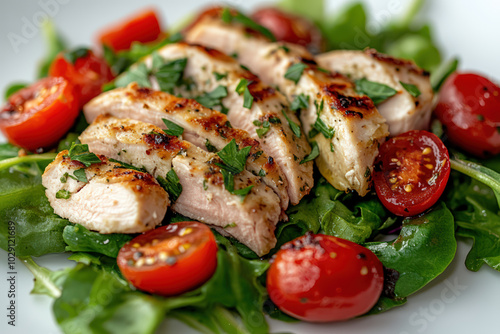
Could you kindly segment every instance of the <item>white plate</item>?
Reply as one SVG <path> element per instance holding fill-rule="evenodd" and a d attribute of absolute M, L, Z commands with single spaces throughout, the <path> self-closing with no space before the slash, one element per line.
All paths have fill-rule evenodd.
<path fill-rule="evenodd" d="M 288 324 L 270 320 L 271 332 L 316 333 L 461 333 L 482 333 L 498 331 L 498 312 L 500 305 L 499 273 L 485 266 L 477 273 L 469 272 L 463 264 L 471 243 L 460 242 L 457 255 L 450 267 L 440 277 L 410 298 L 407 304 L 383 314 L 344 322 L 318 325 L 305 323 Z M 28 1 L 0 1 L 0 68 L 0 92 L 12 81 L 32 81 L 36 63 L 45 53 L 39 30 L 34 22 L 48 13 L 73 46 L 91 44 L 98 29 L 143 7 L 145 3 L 138 1 L 101 1 L 32 0 Z M 500 45 L 498 41 L 500 3 L 494 0 L 476 0 L 472 7 L 469 1 L 440 0 L 427 3 L 421 19 L 431 22 L 446 57 L 457 55 L 461 58 L 461 69 L 472 69 L 481 72 L 500 80 L 500 67 L 497 63 L 500 55 Z M 18 260 L 16 265 L 17 276 L 16 297 L 17 315 L 15 328 L 7 324 L 8 291 L 7 276 L 7 253 L 0 250 L 0 333 L 60 333 L 51 311 L 52 300 L 44 296 L 29 295 L 34 280 L 31 274 Z M 209 2 L 205 1 L 185 0 L 179 1 L 149 1 L 159 9 L 168 24 L 172 24 Z M 368 1 L 375 18 L 372 22 L 373 26 L 383 24 L 388 18 L 400 15 L 406 2 L 397 0 L 379 1 Z M 44 256 L 35 261 L 55 270 L 69 264 L 64 255 L 57 254 Z M 175 321 L 166 320 L 157 333 L 177 332 L 182 333 L 193 333 L 191 329 Z M 262 1 L 251 2 L 240 0 L 233 0 L 225 3 L 247 9 Z M 329 3 L 332 9 L 337 9 L 348 0 Z M 17 46 L 10 41 L 19 36 Z M 34 24 L 29 30 L 27 22 Z"/>

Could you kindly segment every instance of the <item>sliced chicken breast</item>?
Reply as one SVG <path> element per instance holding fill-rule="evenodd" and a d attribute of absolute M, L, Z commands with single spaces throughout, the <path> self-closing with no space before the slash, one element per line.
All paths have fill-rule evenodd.
<path fill-rule="evenodd" d="M 244 198 L 228 191 L 224 185 L 224 180 L 217 163 L 223 163 L 216 154 L 207 152 L 177 137 L 165 135 L 161 129 L 153 125 L 130 119 L 120 119 L 106 115 L 99 115 L 80 137 L 80 142 L 88 144 L 91 151 L 143 168 L 156 177 L 166 178 L 166 174 L 173 168 L 179 180 L 182 190 L 179 197 L 173 201 L 172 209 L 185 216 L 209 224 L 234 237 L 252 249 L 259 255 L 264 255 L 277 244 L 274 231 L 280 215 L 279 197 L 256 176 L 245 170 L 234 177 L 234 189 L 240 189 L 252 186 L 251 190 Z"/>
<path fill-rule="evenodd" d="M 133 83 L 125 88 L 118 88 L 99 95 L 84 106 L 84 111 L 86 119 L 90 124 L 98 115 L 107 113 L 119 118 L 127 118 L 139 120 L 156 126 L 165 129 L 166 127 L 162 119 L 166 119 L 184 128 L 183 138 L 197 146 L 206 150 L 210 148 L 221 150 L 234 138 L 240 149 L 247 146 L 252 147 L 245 167 L 255 175 L 260 175 L 265 184 L 269 186 L 279 196 L 281 209 L 286 211 L 289 201 L 287 190 L 287 181 L 282 171 L 273 158 L 265 153 L 261 147 L 259 142 L 251 138 L 247 132 L 233 127 L 225 115 L 219 112 L 202 106 L 194 100 L 179 98 L 167 93 L 145 88 L 140 88 L 137 84 Z"/>
<path fill-rule="evenodd" d="M 315 58 L 321 66 L 331 71 L 336 71 L 348 76 L 353 80 L 365 78 L 370 81 L 384 84 L 396 90 L 396 94 L 378 105 L 378 110 L 388 123 L 391 137 L 415 129 L 427 129 L 428 127 L 432 110 L 433 92 L 428 73 L 419 68 L 411 61 L 394 58 L 377 52 L 373 49 L 368 49 L 364 51 L 349 51 L 343 50 L 333 51 L 319 55 Z M 421 93 L 417 96 L 413 96 L 403 87 L 402 83 L 416 86 Z"/>
<path fill-rule="evenodd" d="M 46 190 L 46 195 L 55 213 L 71 222 L 80 224 L 91 230 L 101 233 L 137 233 L 149 230 L 160 224 L 164 217 L 169 203 L 169 196 L 151 175 L 122 167 L 119 163 L 110 162 L 105 156 L 98 156 L 102 163 L 92 164 L 89 168 L 77 161 L 72 161 L 67 155 L 69 151 L 61 151 L 52 163 L 48 165 L 42 177 L 42 183 Z M 84 174 L 88 182 L 83 182 L 82 178 L 77 179 L 73 178 L 75 171 L 84 169 Z"/>
<path fill-rule="evenodd" d="M 280 43 L 272 43 L 263 36 L 254 31 L 249 33 L 249 28 L 234 20 L 230 23 L 223 22 L 221 18 L 221 10 L 210 10 L 201 15 L 187 31 L 185 37 L 188 42 L 200 44 L 218 49 L 228 54 L 236 54 L 239 61 L 260 77 L 262 81 L 272 86 L 276 86 L 291 102 L 301 95 L 309 99 L 308 107 L 301 109 L 300 117 L 305 132 L 318 144 L 319 154 L 316 162 L 321 173 L 332 185 L 341 190 L 354 190 L 363 196 L 369 191 L 374 160 L 378 153 L 378 147 L 388 134 L 387 125 L 383 117 L 379 114 L 372 101 L 366 96 L 357 94 L 352 83 L 345 77 L 336 73 L 330 73 L 318 67 L 312 55 L 300 46 Z"/>
<path fill-rule="evenodd" d="M 223 106 L 228 109 L 227 116 L 233 126 L 247 131 L 253 139 L 259 141 L 264 152 L 269 156 L 273 157 L 288 181 L 288 194 L 292 204 L 297 204 L 303 196 L 307 195 L 314 184 L 313 173 L 313 161 L 301 163 L 310 152 L 310 147 L 306 137 L 302 132 L 299 127 L 295 128 L 296 134 L 291 128 L 290 123 L 300 124 L 295 114 L 290 111 L 286 98 L 274 89 L 262 83 L 258 77 L 241 67 L 239 63 L 232 58 L 215 50 L 197 45 L 191 45 L 184 43 L 169 44 L 157 52 L 166 62 L 186 58 L 187 63 L 183 73 L 185 81 L 190 83 L 189 89 L 182 85 L 174 89 L 175 95 L 192 98 L 214 91 L 219 85 L 227 88 L 227 96 L 222 101 Z M 241 81 L 247 82 L 248 92 L 251 96 L 252 103 L 250 108 L 244 107 L 244 101 L 243 86 L 238 93 L 237 88 Z M 153 65 L 153 57 L 144 59 L 149 68 Z"/>

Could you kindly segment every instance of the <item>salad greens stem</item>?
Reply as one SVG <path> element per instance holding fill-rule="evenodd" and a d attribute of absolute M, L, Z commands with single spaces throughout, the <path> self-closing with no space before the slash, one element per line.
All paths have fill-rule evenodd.
<path fill-rule="evenodd" d="M 21 163 L 28 162 L 45 161 L 49 161 L 54 160 L 57 155 L 56 153 L 42 153 L 44 154 L 29 155 L 20 157 L 16 157 L 7 159 L 0 161 L 0 171 L 2 170 Z"/>
<path fill-rule="evenodd" d="M 420 10 L 424 4 L 425 0 L 415 0 L 410 3 L 410 4 L 408 8 L 400 20 L 396 21 L 395 24 L 397 27 L 404 28 L 408 28 L 411 24 L 413 21 L 416 15 Z"/>
<path fill-rule="evenodd" d="M 25 257 L 18 257 L 22 262 L 31 272 L 35 278 L 35 279 L 42 283 L 52 297 L 56 298 L 60 297 L 62 292 L 60 288 L 53 282 L 49 275 L 50 272 L 45 268 L 38 266 L 31 256 Z"/>
<path fill-rule="evenodd" d="M 223 332 L 227 333 L 242 334 L 250 334 L 238 321 L 231 313 L 229 310 L 220 306 L 215 306 L 212 311 L 212 313 L 217 320 L 218 325 L 222 328 Z"/>

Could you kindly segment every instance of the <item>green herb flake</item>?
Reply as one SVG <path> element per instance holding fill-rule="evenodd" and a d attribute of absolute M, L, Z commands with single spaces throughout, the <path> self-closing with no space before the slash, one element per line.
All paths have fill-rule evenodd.
<path fill-rule="evenodd" d="M 314 141 L 312 142 L 311 143 L 311 153 L 300 162 L 300 164 L 306 163 L 313 160 L 319 156 L 319 149 L 318 144 Z"/>
<path fill-rule="evenodd" d="M 58 199 L 69 199 L 71 197 L 71 193 L 67 190 L 62 189 L 58 191 L 57 190 L 56 197 Z"/>
<path fill-rule="evenodd" d="M 219 81 L 227 77 L 228 75 L 228 73 L 223 73 L 213 72 L 213 74 L 216 80 Z"/>
<path fill-rule="evenodd" d="M 172 168 L 166 175 L 166 178 L 161 178 L 163 177 L 159 176 L 157 178 L 158 183 L 166 190 L 170 197 L 171 201 L 176 201 L 180 195 L 183 189 L 179 179 L 176 173 Z"/>
<path fill-rule="evenodd" d="M 212 144 L 211 143 L 208 138 L 207 138 L 205 142 L 205 146 L 208 152 L 210 152 L 214 153 L 218 151 L 216 147 Z"/>
<path fill-rule="evenodd" d="M 254 99 L 249 90 L 248 85 L 244 90 L 244 98 L 243 107 L 246 108 L 251 109 L 253 104 Z"/>
<path fill-rule="evenodd" d="M 232 194 L 234 194 L 240 196 L 243 202 L 248 193 L 250 192 L 253 187 L 253 185 L 247 187 L 242 189 L 234 189 L 234 174 L 228 170 L 222 169 L 221 168 L 221 172 L 223 176 L 224 184 L 225 188 Z"/>
<path fill-rule="evenodd" d="M 162 118 L 162 120 L 167 128 L 163 130 L 167 135 L 174 136 L 178 137 L 183 134 L 184 130 L 182 127 L 166 119 Z"/>
<path fill-rule="evenodd" d="M 262 169 L 261 168 L 258 174 L 258 176 L 262 177 L 266 176 L 266 172 Z"/>
<path fill-rule="evenodd" d="M 140 172 L 147 173 L 145 167 L 139 168 L 130 164 L 128 164 L 118 160 L 110 158 L 107 159 L 111 162 L 117 163 L 120 165 L 112 168 L 121 168 L 134 170 Z"/>
<path fill-rule="evenodd" d="M 367 167 L 365 173 L 364 172 L 364 177 L 366 178 L 370 177 L 371 173 L 370 169 L 371 168 Z"/>
<path fill-rule="evenodd" d="M 68 51 L 63 53 L 63 57 L 69 62 L 74 65 L 79 58 L 81 58 L 85 57 L 89 54 L 90 50 L 89 49 L 84 47 L 80 47 L 73 50 L 72 51 Z"/>
<path fill-rule="evenodd" d="M 232 224 L 228 224 L 223 227 L 224 229 L 234 227 L 235 227 L 238 225 L 234 222 L 230 223 Z"/>
<path fill-rule="evenodd" d="M 477 117 L 478 121 L 483 122 L 485 119 L 483 115 L 479 114 L 475 117 Z"/>
<path fill-rule="evenodd" d="M 324 122 L 320 117 L 319 114 L 318 114 L 315 122 L 313 126 L 316 130 L 322 133 L 325 138 L 330 139 L 334 136 L 335 132 L 335 130 L 327 126 Z"/>
<path fill-rule="evenodd" d="M 281 49 L 284 50 L 285 53 L 289 53 L 290 51 L 290 50 L 286 45 L 282 45 L 277 49 Z"/>
<path fill-rule="evenodd" d="M 421 95 L 421 92 L 416 85 L 405 83 L 399 81 L 400 83 L 407 92 L 411 95 L 416 98 Z"/>
<path fill-rule="evenodd" d="M 296 84 L 297 84 L 301 77 L 303 72 L 306 67 L 306 65 L 302 63 L 297 63 L 292 65 L 291 65 L 286 72 L 284 76 L 287 79 L 292 81 Z"/>
<path fill-rule="evenodd" d="M 60 182 L 62 183 L 66 183 L 67 181 L 67 177 L 68 179 L 69 175 L 67 172 L 63 174 L 64 175 L 60 177 Z"/>
<path fill-rule="evenodd" d="M 205 192 L 208 188 L 207 181 L 205 178 L 203 181 L 203 189 Z"/>
<path fill-rule="evenodd" d="M 220 85 L 212 91 L 204 94 L 195 98 L 197 102 L 206 107 L 212 109 L 216 107 L 221 107 L 221 112 L 227 113 L 227 108 L 223 107 L 222 100 L 223 98 L 227 97 L 227 87 Z"/>
<path fill-rule="evenodd" d="M 101 161 L 98 156 L 93 153 L 89 152 L 88 145 L 86 144 L 79 144 L 73 143 L 70 148 L 69 151 L 68 155 L 70 159 L 74 161 L 78 161 L 85 165 L 87 167 L 95 163 L 101 163 Z"/>
<path fill-rule="evenodd" d="M 300 138 L 301 134 L 301 130 L 299 125 L 290 119 L 286 113 L 285 110 L 282 110 L 282 112 L 288 123 L 292 131 L 296 137 Z"/>
<path fill-rule="evenodd" d="M 297 95 L 294 99 L 290 106 L 291 110 L 296 111 L 300 109 L 307 109 L 309 106 L 309 96 L 307 96 L 302 93 L 298 95 Z"/>
<path fill-rule="evenodd" d="M 330 150 L 332 153 L 336 151 L 334 151 L 334 147 L 333 143 L 330 143 Z"/>
<path fill-rule="evenodd" d="M 167 92 L 172 93 L 175 87 L 180 85 L 183 77 L 184 70 L 187 64 L 187 58 L 180 58 L 167 62 L 160 67 L 158 69 L 154 74 L 156 78 L 161 90 Z"/>
<path fill-rule="evenodd" d="M 71 177 L 78 181 L 85 183 L 88 183 L 88 180 L 86 176 L 85 169 L 83 168 L 77 169 L 79 170 L 74 171 L 73 176 L 69 175 L 69 177 Z"/>
<path fill-rule="evenodd" d="M 262 122 L 259 120 L 254 120 L 253 123 L 254 125 L 259 127 L 262 126 Z"/>
<path fill-rule="evenodd" d="M 125 87 L 132 82 L 136 82 L 140 87 L 144 87 L 151 88 L 151 83 L 149 77 L 150 73 L 148 68 L 144 63 L 140 63 L 136 66 L 132 67 L 115 80 L 115 87 Z"/>
<path fill-rule="evenodd" d="M 396 90 L 384 84 L 379 83 L 370 81 L 364 78 L 355 80 L 356 87 L 356 91 L 361 94 L 367 95 L 373 101 L 375 105 L 377 105 L 383 102 L 390 97 L 394 96 L 397 92 Z"/>
<path fill-rule="evenodd" d="M 220 167 L 236 175 L 244 170 L 247 156 L 248 156 L 252 146 L 246 146 L 240 150 L 237 145 L 235 139 L 232 139 L 230 143 L 228 144 L 220 151 L 217 154 L 222 160 L 224 164 L 216 164 Z"/>
<path fill-rule="evenodd" d="M 276 116 L 272 116 L 268 118 L 268 121 L 272 124 L 281 124 L 281 120 L 277 117 Z"/>
<path fill-rule="evenodd" d="M 270 127 L 270 122 L 268 121 L 264 121 L 262 124 L 262 128 L 256 129 L 256 132 L 259 138 L 261 138 L 269 131 Z"/>
<path fill-rule="evenodd" d="M 221 18 L 223 22 L 228 24 L 234 21 L 238 22 L 242 24 L 246 27 L 259 33 L 270 40 L 275 43 L 276 39 L 270 30 L 257 23 L 250 18 L 243 14 L 239 12 L 232 13 L 229 8 L 224 8 L 222 12 Z"/>

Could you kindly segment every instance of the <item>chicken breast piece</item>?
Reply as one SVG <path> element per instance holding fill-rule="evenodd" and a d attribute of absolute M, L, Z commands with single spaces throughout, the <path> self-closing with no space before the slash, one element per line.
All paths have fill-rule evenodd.
<path fill-rule="evenodd" d="M 47 166 L 42 177 L 42 183 L 46 190 L 46 195 L 55 213 L 71 222 L 80 224 L 91 230 L 101 233 L 138 233 L 150 230 L 161 223 L 165 215 L 169 202 L 168 194 L 164 190 L 151 175 L 122 167 L 119 163 L 110 162 L 105 156 L 98 156 L 102 163 L 92 164 L 89 168 L 77 161 L 72 161 L 67 155 L 69 151 L 61 151 L 53 162 Z M 84 169 L 88 183 L 72 178 L 76 170 Z"/>
<path fill-rule="evenodd" d="M 433 92 L 428 73 L 419 68 L 411 61 L 394 58 L 377 52 L 373 49 L 368 49 L 364 51 L 349 51 L 343 50 L 333 51 L 316 56 L 319 65 L 331 71 L 336 71 L 348 76 L 354 80 L 364 78 L 370 81 L 385 84 L 398 92 L 377 106 L 379 112 L 386 119 L 391 137 L 415 129 L 427 129 L 428 127 L 432 110 Z M 421 94 L 414 98 L 403 86 L 402 83 L 415 85 Z"/>
<path fill-rule="evenodd" d="M 185 81 L 190 83 L 189 89 L 182 85 L 174 89 L 175 95 L 192 98 L 214 91 L 219 85 L 227 88 L 227 96 L 222 101 L 224 107 L 228 109 L 227 116 L 233 126 L 247 131 L 253 139 L 259 141 L 263 150 L 268 156 L 273 157 L 288 181 L 288 194 L 293 205 L 298 204 L 301 198 L 309 193 L 314 184 L 313 173 L 313 161 L 301 163 L 310 152 L 309 142 L 298 126 L 295 130 L 299 136 L 291 128 L 290 123 L 300 124 L 295 114 L 290 111 L 286 98 L 274 89 L 262 83 L 258 77 L 241 67 L 239 63 L 232 58 L 216 50 L 197 45 L 190 45 L 186 43 L 176 43 L 165 46 L 157 52 L 166 62 L 184 58 L 188 61 L 183 73 Z M 247 82 L 248 91 L 251 96 L 252 103 L 250 108 L 244 107 L 243 85 L 237 93 L 237 88 L 242 80 Z M 146 64 L 151 68 L 153 61 L 153 56 L 145 59 Z"/>
<path fill-rule="evenodd" d="M 260 175 L 264 183 L 270 187 L 280 197 L 280 205 L 283 211 L 288 207 L 289 199 L 287 191 L 287 182 L 283 173 L 273 158 L 265 153 L 261 147 L 259 142 L 251 138 L 246 131 L 234 128 L 230 123 L 225 115 L 219 112 L 202 106 L 194 100 L 179 98 L 167 93 L 145 88 L 140 88 L 137 84 L 133 83 L 125 88 L 118 88 L 104 93 L 95 98 L 84 106 L 84 112 L 86 119 L 90 124 L 98 115 L 107 113 L 116 117 L 140 120 L 154 125 L 162 129 L 166 128 L 162 119 L 166 119 L 184 128 L 183 139 L 203 149 L 214 148 L 220 151 L 234 138 L 240 149 L 247 146 L 251 146 L 251 150 L 247 159 L 246 168 L 255 175 Z"/>
<path fill-rule="evenodd" d="M 374 159 L 378 153 L 378 147 L 388 134 L 387 125 L 370 99 L 366 96 L 357 94 L 352 83 L 345 77 L 337 73 L 330 73 L 318 67 L 312 55 L 300 46 L 280 43 L 272 43 L 263 36 L 235 21 L 224 23 L 221 18 L 222 11 L 212 9 L 199 16 L 186 33 L 185 37 L 188 42 L 200 44 L 218 49 L 228 54 L 236 54 L 240 62 L 260 77 L 263 82 L 277 87 L 291 102 L 301 95 L 309 99 L 308 107 L 301 110 L 300 118 L 305 132 L 318 144 L 319 154 L 316 162 L 321 173 L 332 185 L 341 190 L 354 190 L 362 196 L 369 192 Z"/>
<path fill-rule="evenodd" d="M 234 189 L 241 189 L 251 186 L 251 190 L 244 198 L 228 191 L 224 185 L 224 179 L 216 163 L 223 163 L 216 154 L 207 152 L 177 137 L 165 135 L 161 129 L 153 125 L 130 119 L 120 119 L 107 115 L 99 115 L 80 137 L 81 142 L 89 145 L 90 150 L 145 169 L 154 176 L 167 179 L 166 175 L 172 168 L 179 179 L 182 190 L 179 197 L 173 201 L 172 209 L 180 214 L 213 226 L 239 240 L 260 255 L 267 254 L 276 244 L 274 230 L 280 215 L 279 197 L 256 176 L 245 170 L 234 177 Z"/>

